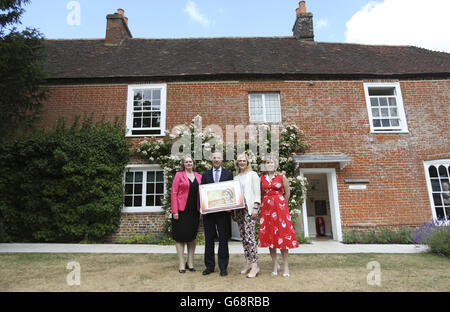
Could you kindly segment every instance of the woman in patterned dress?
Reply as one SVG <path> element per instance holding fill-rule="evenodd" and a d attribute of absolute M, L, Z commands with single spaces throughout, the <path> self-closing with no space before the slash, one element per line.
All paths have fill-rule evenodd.
<path fill-rule="evenodd" d="M 259 241 L 259 247 L 269 247 L 270 254 L 273 262 L 273 268 L 272 275 L 277 275 L 279 267 L 277 256 L 277 247 L 281 252 L 283 260 L 283 277 L 290 277 L 288 262 L 288 249 L 295 248 L 299 246 L 295 233 L 287 204 L 290 194 L 288 178 L 276 171 L 278 165 L 275 157 L 269 155 L 265 157 L 263 164 L 263 175 L 261 176 L 262 204 L 260 218 Z"/>
<path fill-rule="evenodd" d="M 238 156 L 235 165 L 237 174 L 234 176 L 234 180 L 240 181 L 246 204 L 246 208 L 235 210 L 232 213 L 233 220 L 237 222 L 239 227 L 246 261 L 246 264 L 240 274 L 247 274 L 247 278 L 253 278 L 259 273 L 260 269 L 257 263 L 258 258 L 257 253 L 257 242 L 255 238 L 255 227 L 260 205 L 261 199 L 260 179 L 257 173 L 252 170 L 249 160 L 245 153 Z"/>

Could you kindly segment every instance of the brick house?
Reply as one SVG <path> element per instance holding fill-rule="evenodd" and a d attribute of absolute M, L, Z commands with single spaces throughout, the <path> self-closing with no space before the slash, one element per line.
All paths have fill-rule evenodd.
<path fill-rule="evenodd" d="M 49 84 L 53 92 L 45 107 L 44 125 L 52 125 L 62 116 L 69 121 L 77 114 L 84 112 L 111 120 L 118 116 L 125 117 L 128 138 L 136 144 L 145 137 L 160 136 L 177 125 L 191 121 L 197 114 L 202 116 L 204 125 L 217 124 L 222 127 L 263 122 L 295 124 L 304 131 L 304 137 L 311 147 L 305 155 L 292 155 L 298 164 L 298 174 L 307 177 L 310 184 L 307 198 L 296 226 L 308 236 L 316 236 L 316 218 L 323 217 L 326 235 L 336 240 L 342 240 L 342 233 L 346 230 L 419 225 L 433 217 L 450 218 L 450 203 L 446 196 L 445 184 L 449 182 L 450 160 L 450 54 L 409 46 L 381 46 L 339 43 L 315 42 L 311 13 L 307 13 L 302 0 L 298 7 L 292 37 L 172 39 L 133 39 L 123 9 L 107 16 L 106 39 L 47 40 Z M 161 231 L 164 221 L 161 204 L 166 188 L 161 167 L 133 158 L 127 168 L 129 183 L 139 187 L 142 193 L 134 194 L 137 201 L 125 200 L 121 227 L 116 236 Z M 148 112 L 140 109 L 147 105 Z"/>

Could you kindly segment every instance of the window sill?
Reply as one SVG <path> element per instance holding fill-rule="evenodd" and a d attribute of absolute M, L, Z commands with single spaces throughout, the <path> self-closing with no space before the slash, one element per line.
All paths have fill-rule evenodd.
<path fill-rule="evenodd" d="M 411 132 L 407 131 L 375 131 L 377 132 L 371 131 L 370 134 L 390 134 L 388 135 L 395 134 L 408 134 Z"/>
<path fill-rule="evenodd" d="M 124 213 L 142 213 L 159 212 L 164 212 L 164 209 L 163 211 L 162 206 L 156 206 L 154 207 L 136 207 L 122 208 L 121 212 Z"/>

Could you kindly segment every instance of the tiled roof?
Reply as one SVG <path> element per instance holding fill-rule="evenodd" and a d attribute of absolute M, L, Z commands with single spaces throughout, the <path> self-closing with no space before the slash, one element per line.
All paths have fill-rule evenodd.
<path fill-rule="evenodd" d="M 450 54 L 409 46 L 383 46 L 319 42 L 301 42 L 292 37 L 231 38 L 166 39 L 128 39 L 120 46 L 105 46 L 104 39 L 46 40 L 49 55 L 46 66 L 51 79 L 129 78 L 149 78 L 233 76 L 272 76 L 270 75 L 301 77 L 421 77 L 450 77 Z"/>

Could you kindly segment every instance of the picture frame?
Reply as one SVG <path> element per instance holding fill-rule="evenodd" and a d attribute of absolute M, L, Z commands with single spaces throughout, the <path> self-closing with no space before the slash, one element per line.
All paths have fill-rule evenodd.
<path fill-rule="evenodd" d="M 228 211 L 232 210 L 245 208 L 245 203 L 243 194 L 240 182 L 236 180 L 231 180 L 222 182 L 206 184 L 201 184 L 199 188 L 200 198 L 200 210 L 201 214 L 205 214 L 223 211 Z"/>

